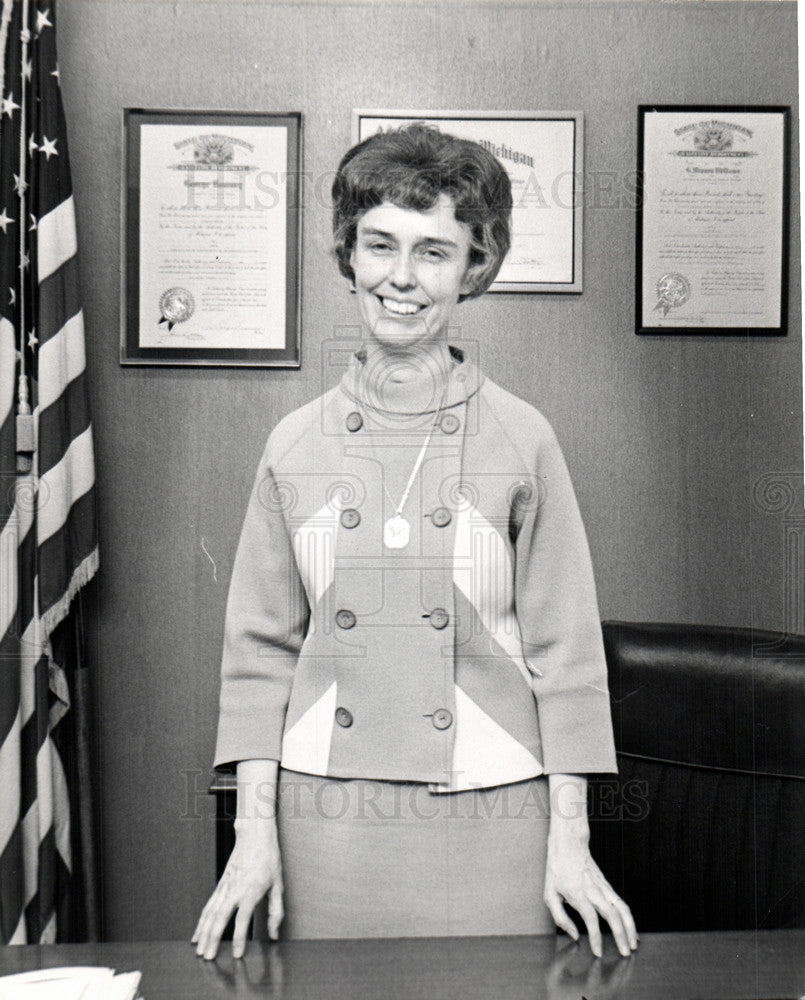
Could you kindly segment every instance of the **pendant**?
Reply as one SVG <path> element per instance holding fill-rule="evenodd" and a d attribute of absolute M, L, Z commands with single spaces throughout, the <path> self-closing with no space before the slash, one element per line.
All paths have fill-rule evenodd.
<path fill-rule="evenodd" d="M 405 547 L 408 543 L 410 535 L 410 524 L 405 518 L 398 514 L 389 519 L 385 524 L 383 537 L 385 546 L 390 549 L 396 549 Z"/>

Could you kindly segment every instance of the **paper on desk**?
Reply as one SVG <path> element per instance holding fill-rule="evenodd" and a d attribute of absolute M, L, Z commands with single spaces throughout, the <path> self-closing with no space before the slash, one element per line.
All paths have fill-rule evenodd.
<path fill-rule="evenodd" d="M 0 1000 L 135 1000 L 141 975 L 138 971 L 117 975 L 113 969 L 99 967 L 66 967 L 61 968 L 36 970 L 16 975 L 0 978 Z"/>

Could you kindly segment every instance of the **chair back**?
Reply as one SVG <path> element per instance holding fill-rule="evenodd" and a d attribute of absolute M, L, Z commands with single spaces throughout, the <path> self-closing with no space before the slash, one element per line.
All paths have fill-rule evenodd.
<path fill-rule="evenodd" d="M 603 625 L 619 772 L 617 780 L 601 776 L 590 781 L 591 838 L 593 855 L 614 887 L 629 903 L 639 928 L 648 932 L 805 927 L 805 637 L 747 629 L 656 623 L 607 622 Z"/>

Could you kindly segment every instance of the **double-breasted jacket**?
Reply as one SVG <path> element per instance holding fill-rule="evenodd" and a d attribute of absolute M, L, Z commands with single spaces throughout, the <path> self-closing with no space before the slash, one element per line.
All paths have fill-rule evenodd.
<path fill-rule="evenodd" d="M 572 485 L 555 434 L 540 412 L 487 379 L 453 347 L 454 363 L 448 376 L 424 369 L 407 381 L 378 384 L 357 355 L 336 387 L 283 419 L 271 433 L 256 476 L 235 561 L 226 614 L 216 767 L 251 758 L 273 758 L 292 770 L 336 777 L 427 782 L 436 791 L 495 786 L 553 772 L 616 771 L 603 644 L 588 546 Z M 419 459 L 402 512 L 409 536 L 405 547 L 387 547 L 383 527 L 396 513 Z"/>

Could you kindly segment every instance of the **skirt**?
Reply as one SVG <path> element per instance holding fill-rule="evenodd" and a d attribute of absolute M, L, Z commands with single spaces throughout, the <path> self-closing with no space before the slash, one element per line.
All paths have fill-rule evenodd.
<path fill-rule="evenodd" d="M 547 779 L 543 777 L 493 788 L 449 793 L 430 793 L 426 784 L 319 777 L 280 769 L 278 791 L 278 828 L 283 867 L 285 916 L 281 932 L 284 939 L 500 935 L 554 933 L 555 927 L 543 898 L 549 816 Z"/>

